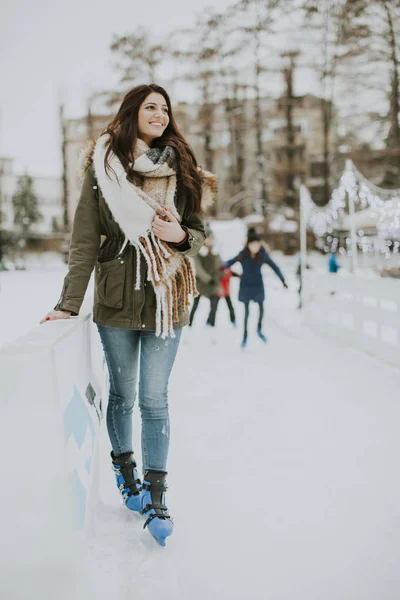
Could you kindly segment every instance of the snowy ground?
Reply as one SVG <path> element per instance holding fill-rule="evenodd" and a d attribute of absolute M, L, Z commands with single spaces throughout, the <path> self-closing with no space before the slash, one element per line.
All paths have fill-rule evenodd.
<path fill-rule="evenodd" d="M 0 271 L 0 347 L 5 344 L 18 338 L 38 326 L 40 320 L 48 311 L 53 309 L 58 300 L 61 292 L 63 280 L 66 273 L 66 267 L 59 255 L 51 254 L 29 261 L 29 269 L 25 271 Z"/>
<path fill-rule="evenodd" d="M 245 600 L 397 600 L 399 596 L 400 486 L 398 472 L 400 406 L 398 401 L 399 371 L 330 340 L 319 338 L 303 327 L 296 306 L 294 263 L 286 258 L 283 262 L 292 289 L 286 293 L 270 271 L 265 278 L 269 291 L 265 317 L 266 346 L 253 336 L 247 351 L 240 351 L 240 331 L 231 328 L 223 302 L 219 310 L 215 345 L 203 326 L 207 312 L 207 302 L 202 300 L 192 332 L 186 330 L 171 382 L 170 405 L 172 426 L 168 504 L 175 519 L 175 533 L 164 550 L 154 546 L 138 520 L 121 506 L 109 467 L 108 443 L 103 425 L 96 484 L 100 493 L 93 498 L 92 514 L 88 529 L 88 553 L 93 591 L 89 597 L 104 599 Z M 0 274 L 0 344 L 32 327 L 57 302 L 65 267 L 50 271 Z M 139 417 L 135 412 L 135 440 L 139 452 Z M 238 305 L 239 321 L 243 313 Z"/>

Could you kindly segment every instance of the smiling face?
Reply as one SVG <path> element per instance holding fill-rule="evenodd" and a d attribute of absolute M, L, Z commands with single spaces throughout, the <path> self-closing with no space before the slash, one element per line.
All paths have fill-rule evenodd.
<path fill-rule="evenodd" d="M 153 140 L 162 136 L 169 123 L 168 106 L 165 99 L 161 93 L 151 92 L 140 106 L 138 114 L 138 136 L 150 147 L 153 141 Z"/>

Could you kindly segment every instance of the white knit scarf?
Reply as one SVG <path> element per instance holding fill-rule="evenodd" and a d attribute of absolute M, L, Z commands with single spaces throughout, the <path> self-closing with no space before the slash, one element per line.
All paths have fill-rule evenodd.
<path fill-rule="evenodd" d="M 179 309 L 186 310 L 190 302 L 190 296 L 197 295 L 194 277 L 189 259 L 176 251 L 155 236 L 152 231 L 152 222 L 155 214 L 162 214 L 164 206 L 180 221 L 180 216 L 176 209 L 174 201 L 177 186 L 174 150 L 170 147 L 151 149 L 139 139 L 134 152 L 134 171 L 143 176 L 144 186 L 140 188 L 127 180 L 126 173 L 119 159 L 112 152 L 109 158 L 110 170 L 107 174 L 104 165 L 104 160 L 109 138 L 104 134 L 97 140 L 93 156 L 93 163 L 97 181 L 107 205 L 126 238 L 120 250 L 119 255 L 123 252 L 128 242 L 135 247 L 137 257 L 135 290 L 140 289 L 141 279 L 141 255 L 145 259 L 147 266 L 147 280 L 151 282 L 156 296 L 156 335 L 164 338 L 169 335 L 175 338 L 174 325 L 179 319 Z"/>

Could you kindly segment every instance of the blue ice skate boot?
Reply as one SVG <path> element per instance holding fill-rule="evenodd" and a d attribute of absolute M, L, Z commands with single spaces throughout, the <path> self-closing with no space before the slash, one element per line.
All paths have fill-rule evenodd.
<path fill-rule="evenodd" d="M 141 495 L 142 507 L 142 514 L 146 520 L 144 527 L 148 529 L 150 533 L 161 547 L 166 545 L 166 538 L 170 536 L 173 532 L 173 522 L 168 513 L 168 510 L 165 504 L 165 493 L 167 489 L 165 481 L 167 473 L 163 471 L 149 470 L 145 472 Z"/>
<path fill-rule="evenodd" d="M 266 336 L 262 333 L 261 329 L 258 329 L 257 332 L 258 337 L 265 343 L 267 343 L 267 339 Z"/>
<path fill-rule="evenodd" d="M 141 501 L 141 493 L 142 487 L 141 482 L 138 476 L 137 467 L 134 457 L 133 452 L 127 452 L 117 456 L 111 451 L 112 467 L 115 473 L 116 482 L 124 503 L 129 510 L 141 513 L 142 508 Z"/>
<path fill-rule="evenodd" d="M 241 348 L 244 349 L 247 347 L 247 336 L 244 336 L 244 337 L 241 343 Z"/>

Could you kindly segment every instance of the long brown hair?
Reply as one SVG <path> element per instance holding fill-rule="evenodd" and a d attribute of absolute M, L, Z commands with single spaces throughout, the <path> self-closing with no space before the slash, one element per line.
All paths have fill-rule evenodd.
<path fill-rule="evenodd" d="M 186 215 L 201 214 L 201 179 L 198 169 L 198 165 L 193 150 L 178 129 L 172 110 L 170 98 L 166 91 L 161 87 L 155 84 L 136 86 L 126 94 L 116 115 L 103 132 L 110 136 L 110 141 L 105 156 L 104 164 L 107 174 L 111 168 L 109 161 L 111 153 L 115 154 L 126 171 L 127 179 L 133 183 L 135 179 L 133 150 L 138 136 L 138 114 L 140 107 L 149 95 L 153 92 L 161 94 L 164 98 L 168 107 L 169 123 L 162 135 L 153 141 L 153 147 L 160 147 L 171 146 L 176 150 L 178 162 L 178 180 L 187 189 L 192 200 L 192 205 L 187 209 Z"/>

